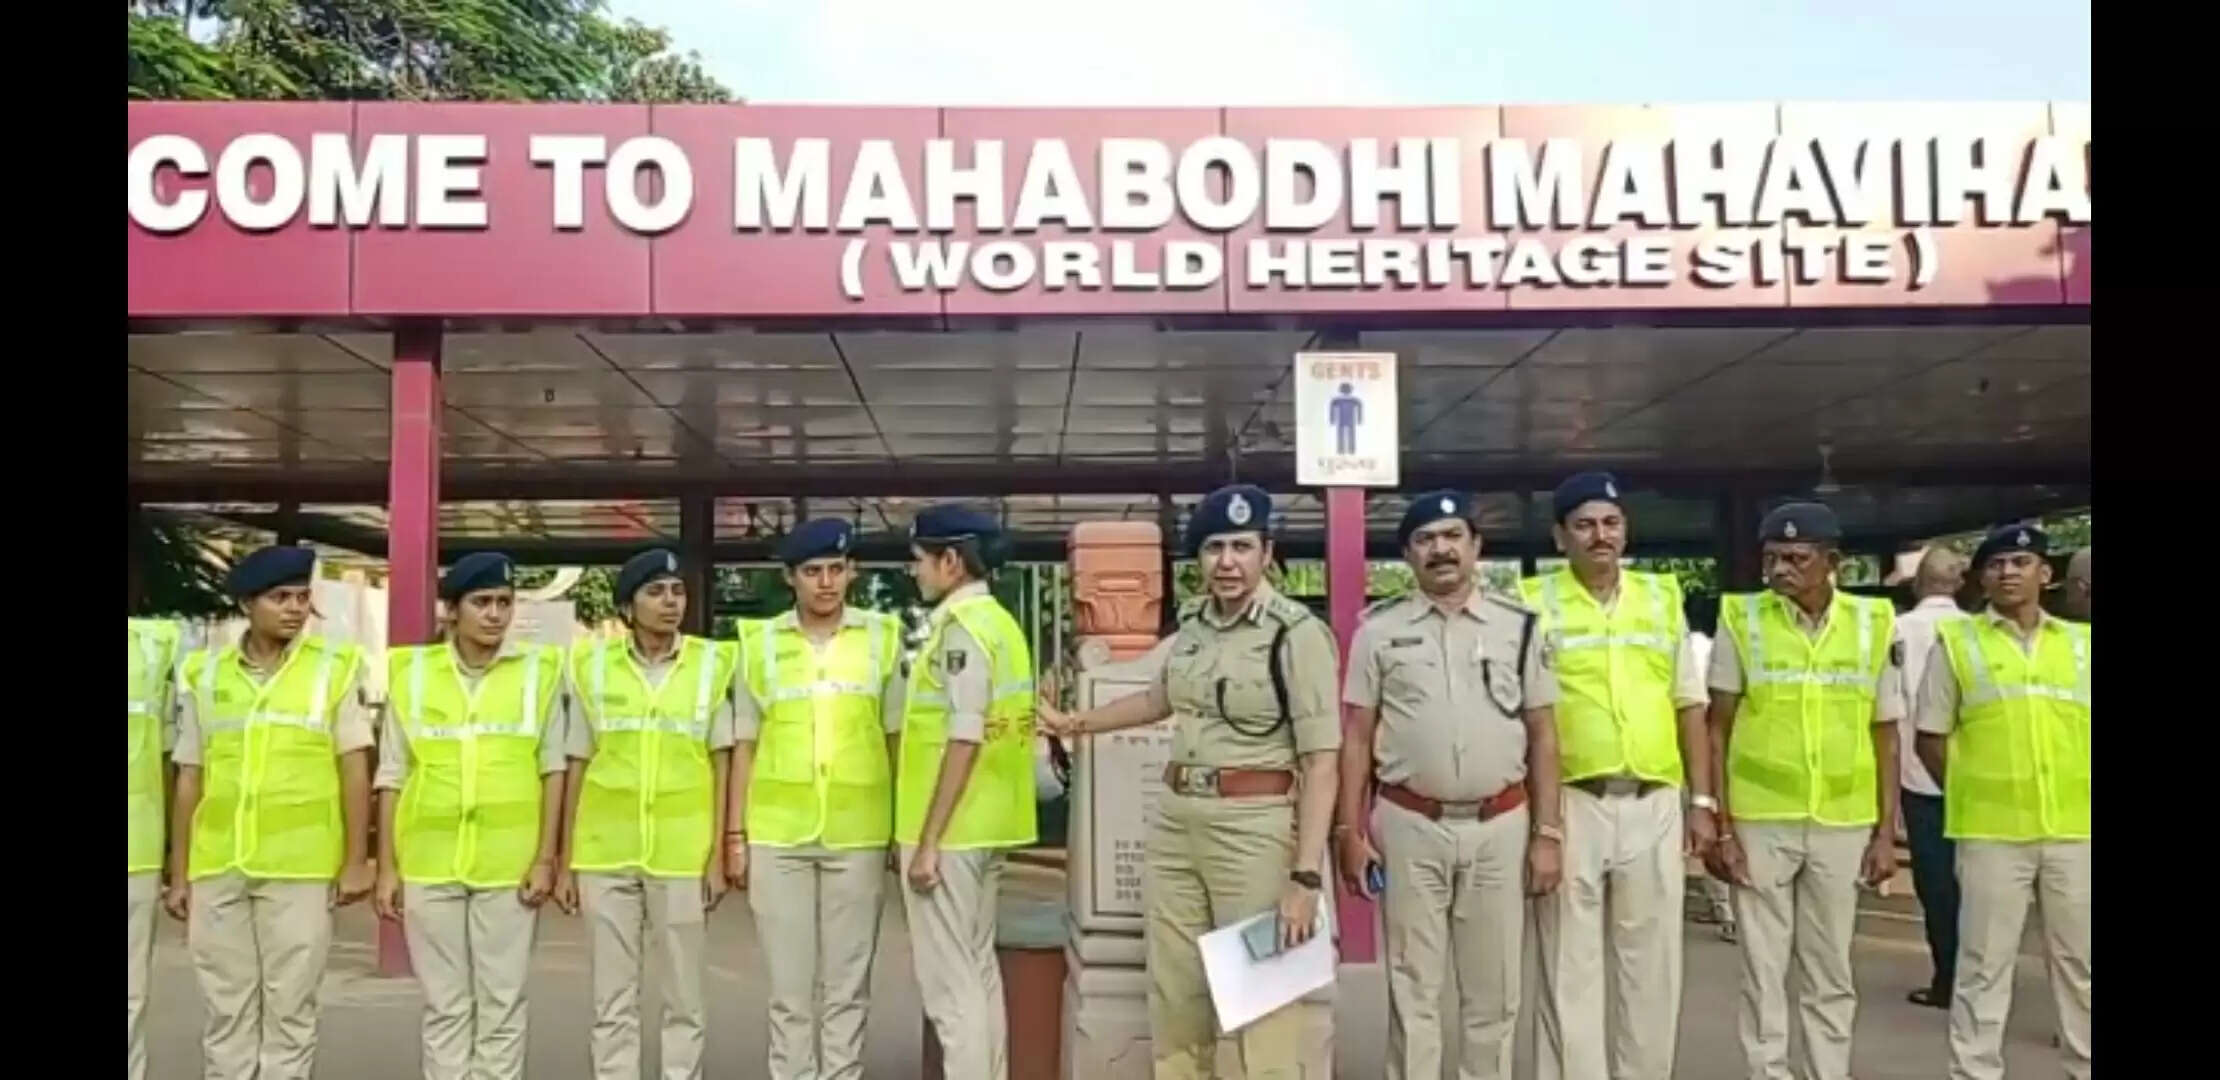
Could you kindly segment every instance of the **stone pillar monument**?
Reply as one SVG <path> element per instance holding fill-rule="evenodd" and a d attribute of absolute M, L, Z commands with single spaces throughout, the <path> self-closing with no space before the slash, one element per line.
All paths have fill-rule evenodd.
<path fill-rule="evenodd" d="M 1151 1074 L 1142 932 L 1142 871 L 1147 825 L 1170 749 L 1169 723 L 1079 740 L 1073 751 L 1067 855 L 1070 924 L 1063 1003 L 1065 1080 L 1141 1080 Z M 1155 522 L 1082 522 L 1069 538 L 1076 636 L 1076 707 L 1089 709 L 1147 689 L 1162 664 L 1158 636 L 1167 584 L 1161 567 L 1162 533 Z"/>
<path fill-rule="evenodd" d="M 1148 1080 L 1152 1072 L 1147 1010 L 1142 894 L 1145 845 L 1173 738 L 1168 722 L 1084 739 L 1073 750 L 1067 859 L 1069 923 L 1063 1008 L 1063 1077 L 1067 1080 Z M 1089 709 L 1147 689 L 1159 674 L 1168 650 L 1157 634 L 1167 594 L 1160 528 L 1153 521 L 1080 523 L 1069 537 L 1077 644 L 1076 708 Z M 1333 988 L 1331 984 L 1294 1006 L 1304 1013 L 1305 1059 L 1319 1063 L 1314 1075 L 1323 1080 L 1333 1074 Z M 1241 1078 L 1236 1042 L 1226 1038 L 1219 1047 L 1219 1076 Z"/>

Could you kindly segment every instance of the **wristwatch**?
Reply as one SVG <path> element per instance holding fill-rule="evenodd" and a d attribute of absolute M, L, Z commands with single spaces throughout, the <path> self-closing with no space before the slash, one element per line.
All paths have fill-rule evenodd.
<path fill-rule="evenodd" d="M 1704 794 L 1698 794 L 1691 798 L 1690 803 L 1693 808 L 1707 810 L 1716 813 L 1720 807 L 1717 799 L 1710 795 Z"/>
<path fill-rule="evenodd" d="M 1549 839 L 1562 843 L 1564 839 L 1564 832 L 1560 827 L 1544 823 L 1538 823 L 1533 826 L 1532 831 L 1535 836 Z"/>
<path fill-rule="evenodd" d="M 1289 877 L 1291 881 L 1312 890 L 1320 890 L 1322 886 L 1322 878 L 1318 872 L 1306 870 L 1296 870 L 1290 872 Z"/>

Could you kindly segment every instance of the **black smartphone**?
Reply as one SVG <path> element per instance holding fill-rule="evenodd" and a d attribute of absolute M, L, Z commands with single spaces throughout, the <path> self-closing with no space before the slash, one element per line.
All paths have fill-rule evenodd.
<path fill-rule="evenodd" d="M 1376 897 L 1384 894 L 1386 883 L 1386 877 L 1382 865 L 1376 860 L 1368 860 L 1365 871 L 1365 881 L 1370 892 Z"/>

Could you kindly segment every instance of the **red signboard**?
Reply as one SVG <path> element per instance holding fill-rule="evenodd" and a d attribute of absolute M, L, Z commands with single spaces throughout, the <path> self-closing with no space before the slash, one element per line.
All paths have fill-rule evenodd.
<path fill-rule="evenodd" d="M 2089 295 L 2089 115 L 2086 103 L 2026 104 L 1087 110 L 560 105 L 135 103 L 126 106 L 130 317 L 419 316 L 690 318 L 1411 313 L 1565 310 L 2086 306 Z"/>

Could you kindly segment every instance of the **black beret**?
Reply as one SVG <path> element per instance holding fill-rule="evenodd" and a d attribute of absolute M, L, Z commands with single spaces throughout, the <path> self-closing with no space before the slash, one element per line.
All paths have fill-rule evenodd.
<path fill-rule="evenodd" d="M 1219 488 L 1205 497 L 1189 518 L 1184 537 L 1184 547 L 1190 557 L 1197 555 L 1202 545 L 1209 537 L 1227 532 L 1248 531 L 1268 533 L 1272 508 L 1271 496 L 1261 487 L 1243 484 Z"/>
<path fill-rule="evenodd" d="M 655 548 L 636 554 L 622 566 L 616 582 L 614 601 L 621 608 L 629 605 L 637 591 L 653 581 L 665 577 L 680 578 L 679 561 L 676 555 L 667 549 Z"/>
<path fill-rule="evenodd" d="M 2036 526 L 2024 524 L 2002 526 L 1989 533 L 1977 548 L 1973 556 L 1973 566 L 1977 572 L 1994 556 L 2010 552 L 2027 551 L 2039 557 L 2047 557 L 2050 542 L 2046 533 Z"/>
<path fill-rule="evenodd" d="M 496 552 L 480 552 L 464 556 L 453 565 L 439 583 L 438 595 L 441 599 L 452 602 L 475 590 L 514 586 L 514 564 L 507 555 Z"/>
<path fill-rule="evenodd" d="M 802 523 L 785 536 L 779 546 L 778 557 L 785 566 L 792 567 L 822 557 L 849 554 L 852 537 L 852 526 L 845 520 L 837 518 L 819 518 Z"/>
<path fill-rule="evenodd" d="M 1412 534 L 1421 528 L 1441 520 L 1455 518 L 1472 523 L 1474 511 L 1473 499 L 1468 493 L 1444 489 L 1424 493 L 1414 497 L 1397 527 L 1396 538 L 1399 547 L 1407 545 Z"/>
<path fill-rule="evenodd" d="M 226 589 L 235 599 L 249 599 L 276 587 L 310 584 L 316 556 L 312 548 L 286 545 L 264 547 L 248 554 L 233 565 L 227 574 Z"/>
<path fill-rule="evenodd" d="M 998 522 L 991 516 L 958 504 L 938 504 L 922 509 L 913 520 L 910 537 L 915 541 L 954 542 L 967 538 L 977 538 L 983 541 L 994 539 L 1001 532 Z"/>
<path fill-rule="evenodd" d="M 1614 476 L 1608 472 L 1590 471 L 1576 474 L 1563 481 L 1553 492 L 1552 501 L 1553 519 L 1561 524 L 1571 512 L 1587 502 L 1601 500 L 1623 507 L 1621 490 Z"/>
<path fill-rule="evenodd" d="M 1819 502 L 1793 502 L 1780 505 L 1767 514 L 1760 525 L 1759 541 L 1824 542 L 1840 541 L 1841 529 L 1836 513 L 1829 507 Z"/>

